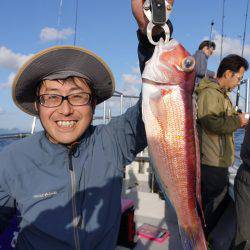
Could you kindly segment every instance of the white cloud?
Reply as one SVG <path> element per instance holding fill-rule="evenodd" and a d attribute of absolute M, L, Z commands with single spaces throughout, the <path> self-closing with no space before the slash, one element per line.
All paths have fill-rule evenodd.
<path fill-rule="evenodd" d="M 0 108 L 0 115 L 1 115 L 5 113 L 3 108 L 1 106 Z"/>
<path fill-rule="evenodd" d="M 225 36 L 223 39 L 223 47 L 222 49 L 223 55 L 222 55 L 223 57 L 229 54 L 236 54 L 241 55 L 242 51 L 242 39 L 238 38 L 234 38 Z M 219 34 L 216 30 L 213 34 L 214 38 L 215 39 L 213 39 L 216 44 L 216 49 L 214 55 L 219 56 L 220 56 L 221 50 L 221 34 Z M 245 44 L 244 47 L 244 56 L 245 58 L 249 58 L 250 56 L 250 46 L 249 44 Z"/>
<path fill-rule="evenodd" d="M 67 28 L 60 30 L 55 29 L 55 28 L 46 27 L 42 29 L 40 33 L 40 40 L 43 42 L 48 42 L 64 40 L 69 39 L 67 38 L 73 34 L 74 34 L 74 30 L 70 28 Z"/>
<path fill-rule="evenodd" d="M 135 67 L 132 67 L 132 73 L 135 74 L 140 74 L 140 70 L 139 66 Z"/>
<path fill-rule="evenodd" d="M 126 95 L 138 96 L 139 92 L 142 82 L 139 66 L 137 65 L 136 67 L 132 67 L 131 69 L 131 73 L 127 74 L 127 73 L 122 74 L 122 79 L 123 83 L 122 92 L 125 96 Z"/>
<path fill-rule="evenodd" d="M 5 82 L 4 83 L 0 83 L 0 89 L 4 89 L 11 88 L 15 75 L 15 73 L 13 72 L 8 76 L 8 80 Z"/>
<path fill-rule="evenodd" d="M 3 46 L 1 47 L 0 48 L 0 67 L 1 67 L 13 70 L 17 70 L 31 55 L 24 55 L 19 53 L 15 53 L 11 50 Z"/>
<path fill-rule="evenodd" d="M 133 85 L 130 85 L 126 84 L 128 85 L 124 86 L 123 90 L 123 94 L 125 95 L 138 96 L 139 96 L 139 88 L 137 88 L 137 87 Z"/>
<path fill-rule="evenodd" d="M 134 74 L 123 74 L 122 77 L 122 81 L 126 84 L 136 84 L 141 83 L 141 79 L 138 75 Z"/>

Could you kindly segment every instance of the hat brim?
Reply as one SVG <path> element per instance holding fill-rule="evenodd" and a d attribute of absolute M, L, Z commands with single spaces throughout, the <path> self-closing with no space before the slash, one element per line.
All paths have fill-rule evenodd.
<path fill-rule="evenodd" d="M 15 77 L 12 87 L 12 96 L 15 103 L 22 111 L 34 116 L 38 115 L 35 108 L 36 94 L 36 90 L 41 80 L 50 75 L 62 71 L 69 71 L 76 72 L 87 77 L 90 81 L 88 83 L 96 99 L 98 104 L 109 98 L 113 95 L 115 88 L 115 82 L 113 74 L 107 64 L 98 56 L 92 52 L 79 47 L 71 46 L 55 46 L 44 50 L 36 54 L 31 58 L 20 68 Z"/>

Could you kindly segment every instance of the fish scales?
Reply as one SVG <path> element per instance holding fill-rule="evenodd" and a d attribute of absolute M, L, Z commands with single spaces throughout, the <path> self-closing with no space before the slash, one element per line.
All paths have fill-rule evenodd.
<path fill-rule="evenodd" d="M 164 194 L 168 196 L 176 211 L 182 243 L 184 249 L 195 249 L 200 250 L 207 249 L 201 222 L 197 210 L 197 199 L 201 204 L 200 185 L 200 176 L 199 145 L 195 123 L 194 108 L 192 95 L 194 87 L 194 72 L 188 72 L 182 69 L 182 62 L 188 59 L 191 60 L 187 51 L 174 39 L 167 43 L 163 43 L 163 39 L 156 47 L 153 56 L 146 64 L 143 74 L 142 108 L 150 155 L 153 166 L 164 192 Z"/>

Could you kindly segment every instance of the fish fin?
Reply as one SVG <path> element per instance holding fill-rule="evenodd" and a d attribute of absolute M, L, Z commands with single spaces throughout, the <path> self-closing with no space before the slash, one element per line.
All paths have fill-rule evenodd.
<path fill-rule="evenodd" d="M 184 227 L 179 227 L 179 232 L 181 237 L 182 245 L 184 250 L 207 250 L 206 240 L 205 239 L 203 231 L 198 229 L 193 231 L 182 228 Z"/>
<path fill-rule="evenodd" d="M 167 119 L 165 109 L 166 108 L 164 102 L 163 97 L 165 94 L 165 89 L 163 88 L 164 89 L 159 89 L 157 92 L 150 96 L 149 102 L 152 113 L 159 123 L 160 127 L 161 125 L 162 130 L 166 132 L 167 131 L 167 127 L 166 123 Z"/>

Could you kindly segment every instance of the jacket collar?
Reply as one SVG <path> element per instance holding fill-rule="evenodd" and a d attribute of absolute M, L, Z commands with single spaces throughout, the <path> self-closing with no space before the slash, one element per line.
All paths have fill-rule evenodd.
<path fill-rule="evenodd" d="M 59 143 L 59 144 L 52 143 L 48 138 L 45 131 L 42 131 L 41 140 L 40 139 L 41 146 L 44 150 L 51 154 L 55 155 L 63 153 L 68 152 L 70 151 L 70 147 L 68 147 L 65 145 Z M 79 148 L 82 143 L 86 143 L 91 133 L 90 130 L 90 128 L 88 128 L 83 135 L 79 140 L 79 141 L 74 144 L 74 151 L 78 148 Z"/>

